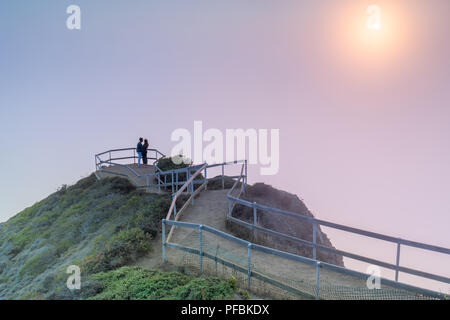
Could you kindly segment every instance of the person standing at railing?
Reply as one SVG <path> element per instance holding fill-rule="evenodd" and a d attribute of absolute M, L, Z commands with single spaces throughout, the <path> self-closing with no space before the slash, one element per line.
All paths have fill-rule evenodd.
<path fill-rule="evenodd" d="M 141 158 L 142 160 L 143 149 L 144 149 L 142 144 L 143 140 L 142 136 L 141 138 L 140 136 L 139 141 L 137 145 L 136 151 L 138 155 L 138 166 L 140 166 Z"/>
<path fill-rule="evenodd" d="M 146 165 L 148 164 L 147 151 L 147 150 L 149 146 L 148 140 L 146 139 L 145 138 L 142 152 L 143 162 L 143 164 Z"/>

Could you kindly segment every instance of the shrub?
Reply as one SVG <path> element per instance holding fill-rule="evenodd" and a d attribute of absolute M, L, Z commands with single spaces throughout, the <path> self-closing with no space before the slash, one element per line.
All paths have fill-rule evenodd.
<path fill-rule="evenodd" d="M 165 299 L 228 299 L 232 297 L 235 291 L 231 284 L 227 281 L 214 277 L 197 278 L 174 272 L 170 273 L 153 270 L 146 270 L 135 267 L 123 267 L 116 270 L 96 274 L 91 277 L 91 281 L 98 281 L 94 285 L 94 290 L 90 289 L 91 292 L 99 291 L 98 282 L 101 282 L 101 288 L 99 293 L 90 297 L 90 299 L 109 300 L 119 299 L 123 300 L 150 299 L 154 300 Z"/>
<path fill-rule="evenodd" d="M 121 231 L 110 239 L 106 245 L 106 248 L 101 252 L 95 255 L 92 255 L 87 258 L 84 263 L 84 270 L 88 273 L 96 273 L 113 269 L 134 261 L 150 250 L 151 250 L 151 236 L 138 228 L 132 228 Z"/>
<path fill-rule="evenodd" d="M 157 164 L 158 168 L 162 170 L 163 171 L 167 171 L 171 170 L 184 168 L 189 167 L 192 163 L 192 162 L 185 159 L 181 154 L 180 156 L 170 157 L 164 157 L 159 159 L 156 164 Z M 180 164 L 175 164 L 178 163 Z"/>
<path fill-rule="evenodd" d="M 49 248 L 42 253 L 33 257 L 33 258 L 27 260 L 27 261 L 23 266 L 19 273 L 21 276 L 25 274 L 30 274 L 28 275 L 36 276 L 44 272 L 51 263 L 52 263 L 56 256 L 56 250 L 53 248 Z"/>

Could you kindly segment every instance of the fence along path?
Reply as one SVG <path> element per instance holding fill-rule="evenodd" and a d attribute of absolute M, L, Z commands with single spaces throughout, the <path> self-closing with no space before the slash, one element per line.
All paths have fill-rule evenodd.
<path fill-rule="evenodd" d="M 315 296 L 316 276 L 315 266 L 305 264 L 275 256 L 271 254 L 253 250 L 251 254 L 251 265 L 252 271 L 286 286 L 289 291 L 284 294 L 279 290 L 278 297 L 299 298 L 311 298 Z M 322 298 L 343 299 L 373 298 L 380 299 L 384 295 L 392 299 L 412 299 L 418 296 L 414 293 L 408 292 L 383 285 L 383 290 L 377 292 L 366 288 L 366 279 L 356 277 L 329 270 L 321 269 L 320 274 L 320 290 Z M 226 219 L 228 211 L 227 190 L 208 190 L 200 193 L 194 204 L 189 206 L 179 218 L 179 222 L 186 222 L 208 226 L 227 233 L 226 224 Z M 207 232 L 202 232 L 202 252 L 220 258 L 247 270 L 248 252 L 246 247 Z M 170 243 L 193 249 L 199 250 L 199 231 L 195 229 L 179 227 L 175 227 Z M 173 249 L 167 255 L 168 259 L 177 264 L 199 267 L 199 256 Z M 253 289 L 258 290 L 265 286 L 260 282 L 256 285 L 249 285 Z M 217 265 L 213 268 L 217 269 Z"/>
<path fill-rule="evenodd" d="M 165 156 L 156 149 L 148 149 L 155 155 L 148 158 L 154 160 L 153 165 L 137 167 L 134 148 L 126 148 L 106 151 L 95 156 L 97 178 L 112 176 L 121 176 L 126 177 L 137 186 L 145 188 L 149 191 L 159 192 L 164 187 L 176 188 L 177 192 L 174 196 L 181 194 L 181 190 L 191 194 L 192 206 L 186 205 L 179 211 L 183 213 L 183 217 L 176 215 L 176 207 L 172 206 L 166 220 L 171 220 L 172 215 L 175 220 L 186 221 L 212 227 L 218 230 L 214 233 L 205 232 L 203 244 L 211 257 L 217 257 L 221 255 L 236 265 L 249 265 L 248 252 L 242 245 L 232 241 L 227 244 L 226 237 L 221 232 L 227 233 L 224 221 L 229 220 L 249 228 L 249 232 L 256 230 L 273 235 L 273 231 L 269 230 L 237 220 L 230 216 L 232 209 L 236 204 L 248 206 L 254 209 L 273 211 L 282 215 L 292 215 L 290 213 L 241 200 L 240 196 L 247 180 L 247 161 L 240 161 L 211 165 L 203 165 L 163 172 L 156 165 L 157 160 Z M 259 250 L 253 250 L 252 264 L 255 274 L 261 272 L 271 277 L 265 279 L 269 281 L 276 279 L 282 282 L 295 285 L 300 283 L 305 287 L 314 277 L 310 261 L 302 264 L 287 258 L 282 254 L 276 254 L 275 250 Z M 320 270 L 320 280 L 317 276 L 318 271 L 316 267 L 316 288 L 318 282 L 331 293 L 327 296 L 335 299 L 348 298 L 369 298 L 374 297 L 379 298 L 383 291 L 375 290 L 368 294 L 365 281 L 366 275 L 323 263 L 326 270 Z M 207 185 L 207 169 L 215 167 L 222 167 L 222 186 L 225 166 L 242 163 L 242 168 L 240 176 L 231 176 L 236 182 L 232 189 L 227 195 L 225 191 L 208 191 L 200 193 Z M 382 280 L 388 291 L 383 294 L 391 299 L 400 298 L 436 297 L 431 291 L 419 288 L 415 291 L 409 286 L 387 280 Z M 446 283 L 450 283 L 448 278 L 422 272 L 398 266 L 400 245 L 413 246 L 446 254 L 450 254 L 450 249 L 437 247 L 415 242 L 398 239 L 397 258 L 397 266 L 388 266 L 403 272 L 416 274 L 437 279 Z M 179 226 L 173 241 L 178 242 L 185 248 L 190 246 L 200 248 L 198 240 L 199 231 Z M 377 238 L 397 242 L 389 237 L 345 226 L 341 226 L 328 222 L 315 219 L 309 219 L 315 221 L 314 225 L 324 225 Z M 366 261 L 377 261 L 333 249 L 336 253 Z M 210 204 L 201 203 L 194 206 L 194 196 L 201 194 L 200 199 L 211 198 Z M 243 182 L 241 190 L 236 198 L 231 195 L 231 191 L 235 188 L 239 181 Z M 184 172 L 189 181 L 178 181 L 178 175 Z M 322 246 L 311 243 L 316 248 L 322 250 L 331 250 Z M 204 169 L 204 177 L 194 181 L 194 177 L 198 176 Z M 171 232 L 167 240 L 169 241 L 175 228 L 171 228 Z M 130 164 L 119 163 L 124 161 L 128 163 L 132 158 L 134 163 Z M 178 252 L 171 254 L 175 257 L 180 256 Z M 194 185 L 202 184 L 196 191 Z M 339 270 L 329 275 L 330 270 Z M 398 288 L 407 288 L 407 292 Z M 284 256 L 284 262 L 279 256 Z M 303 288 L 302 292 L 309 291 Z M 372 294 L 377 291 L 377 295 Z"/>

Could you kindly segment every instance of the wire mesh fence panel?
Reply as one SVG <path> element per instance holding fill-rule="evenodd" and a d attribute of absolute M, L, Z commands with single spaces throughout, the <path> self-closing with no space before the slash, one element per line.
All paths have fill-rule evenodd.
<path fill-rule="evenodd" d="M 359 277 L 346 274 L 321 267 L 320 269 L 319 296 L 320 299 L 336 300 L 412 300 L 435 299 L 434 297 L 421 294 L 412 290 L 407 290 L 385 284 L 382 280 L 379 287 L 375 286 L 376 282 L 375 278 L 369 278 L 370 275 Z"/>
<path fill-rule="evenodd" d="M 251 253 L 252 267 L 252 271 L 254 275 L 251 280 L 252 285 L 254 283 L 254 279 L 264 279 L 264 282 L 270 283 L 272 279 L 274 281 L 271 286 L 277 287 L 277 291 L 281 290 L 286 297 L 298 299 L 305 298 L 313 298 L 315 293 L 315 266 L 306 264 L 263 252 L 253 249 Z M 278 295 L 281 295 L 278 291 Z"/>
<path fill-rule="evenodd" d="M 329 264 L 322 264 L 317 269 L 315 260 L 298 257 L 264 247 L 251 245 L 249 250 L 248 243 L 242 240 L 234 241 L 222 235 L 217 231 L 213 233 L 199 228 L 188 228 L 178 225 L 166 251 L 167 260 L 183 269 L 184 271 L 191 270 L 225 278 L 234 277 L 238 286 L 249 290 L 259 295 L 277 299 L 314 299 L 317 295 L 318 299 L 344 300 L 394 300 L 435 299 L 433 295 L 428 295 L 382 280 L 380 289 L 369 289 L 368 282 L 368 275 L 353 273 Z"/>

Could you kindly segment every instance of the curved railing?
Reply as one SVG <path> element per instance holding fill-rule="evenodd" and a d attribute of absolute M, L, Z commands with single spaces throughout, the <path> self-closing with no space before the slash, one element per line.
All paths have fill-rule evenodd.
<path fill-rule="evenodd" d="M 112 149 L 95 155 L 95 169 L 101 173 L 105 172 L 110 174 L 127 177 L 134 177 L 139 181 L 144 178 L 145 184 L 144 186 L 138 186 L 138 188 L 149 188 L 153 185 L 149 182 L 151 178 L 155 178 L 158 183 L 156 186 L 160 192 L 162 187 L 166 187 L 161 182 L 161 177 L 169 173 L 161 171 L 156 164 L 158 160 L 165 157 L 165 155 L 157 149 L 150 148 L 146 150 L 149 154 L 148 159 L 153 161 L 152 165 L 155 169 L 155 172 L 150 174 L 140 174 L 129 165 L 131 159 L 133 164 L 136 164 L 138 157 L 136 153 L 136 148 L 124 148 L 120 149 Z M 104 165 L 115 166 L 119 167 L 123 169 L 123 173 L 109 170 L 103 167 Z M 123 152 L 129 153 L 126 155 L 121 155 L 117 156 L 118 153 L 125 153 Z M 125 164 L 119 162 L 126 162 Z"/>
<path fill-rule="evenodd" d="M 170 221 L 173 215 L 174 221 L 178 221 L 181 215 L 190 203 L 194 203 L 194 199 L 202 190 L 207 188 L 207 182 L 219 179 L 222 181 L 222 188 L 225 188 L 224 179 L 225 175 L 224 170 L 225 166 L 233 165 L 242 163 L 242 169 L 239 176 L 228 176 L 228 178 L 235 179 L 246 179 L 247 165 L 247 160 L 239 160 L 237 161 L 208 165 L 207 163 L 187 168 L 172 170 L 174 172 L 182 172 L 187 169 L 188 178 L 186 182 L 184 182 L 181 188 L 176 187 L 176 191 L 172 195 L 172 202 L 167 215 L 166 220 Z M 186 200 L 181 209 L 177 211 L 176 202 L 179 197 L 187 188 L 191 196 Z M 208 169 L 216 168 L 217 167 L 221 167 L 221 175 L 217 177 L 208 179 Z M 167 241 L 169 241 L 173 233 L 173 227 L 168 236 Z M 195 173 L 191 175 L 189 170 L 193 169 L 197 169 Z M 194 180 L 203 173 L 204 177 L 202 179 Z M 202 184 L 196 190 L 195 188 L 195 184 Z M 172 175 L 172 184 L 174 181 L 174 175 Z M 178 185 L 178 178 L 176 178 L 176 185 Z M 173 184 L 171 190 L 175 190 Z"/>
<path fill-rule="evenodd" d="M 256 230 L 271 235 L 286 239 L 312 248 L 313 252 L 313 259 L 317 261 L 317 252 L 320 251 L 331 253 L 390 269 L 395 271 L 395 282 L 398 282 L 398 276 L 400 272 L 449 284 L 450 278 L 406 267 L 400 266 L 400 252 L 401 246 L 406 246 L 440 253 L 450 255 L 450 249 L 442 247 L 409 240 L 402 239 L 335 223 L 310 217 L 296 213 L 269 207 L 259 204 L 255 202 L 251 202 L 241 199 L 243 188 L 237 196 L 232 196 L 233 192 L 243 177 L 240 177 L 227 194 L 228 204 L 228 212 L 227 219 L 252 230 Z M 340 250 L 322 245 L 317 243 L 317 233 L 321 237 L 320 229 L 316 226 L 323 226 L 354 234 L 360 235 L 397 244 L 396 263 L 394 264 Z M 288 235 L 269 229 L 257 225 L 258 217 L 258 210 L 265 211 L 281 215 L 286 217 L 298 219 L 312 224 L 313 232 L 313 241 L 309 241 Z M 231 216 L 236 203 L 253 209 L 253 223 L 249 223 Z"/>
<path fill-rule="evenodd" d="M 320 280 L 325 272 L 325 277 L 330 277 L 330 273 L 347 276 L 360 280 L 362 285 L 367 279 L 367 274 L 313 259 L 289 253 L 257 244 L 245 240 L 208 226 L 194 223 L 175 221 L 162 219 L 162 259 L 164 263 L 167 259 L 166 247 L 184 252 L 186 254 L 199 255 L 198 267 L 202 273 L 205 258 L 213 263 L 217 272 L 217 264 L 221 264 L 223 267 L 231 269 L 234 276 L 236 271 L 247 276 L 246 287 L 252 289 L 252 279 L 256 279 L 282 290 L 307 299 L 359 299 L 358 292 L 362 292 L 362 299 L 366 296 L 372 299 L 445 299 L 445 295 L 437 292 L 411 285 L 400 283 L 380 277 L 380 283 L 384 289 L 374 290 L 364 287 L 357 287 L 329 284 L 329 280 Z M 273 259 L 282 259 L 286 262 L 297 263 L 300 269 L 309 266 L 311 279 L 307 278 L 296 281 L 285 274 L 281 274 L 274 278 L 273 274 L 267 273 L 261 264 Z M 169 225 L 172 229 L 176 227 L 185 229 L 198 230 L 198 245 L 190 245 L 174 243 L 165 238 L 165 230 Z M 208 243 L 212 238 L 211 236 L 233 243 L 237 250 L 232 249 L 233 252 L 240 252 L 241 256 L 230 259 L 229 255 L 214 253 Z M 253 259 L 255 253 L 264 254 L 267 259 Z M 247 248 L 247 257 L 242 255 Z M 315 275 L 311 272 L 315 269 Z M 310 287 L 309 283 L 315 285 Z"/>
<path fill-rule="evenodd" d="M 206 179 L 203 184 L 196 190 L 194 192 L 194 179 L 202 173 L 202 171 L 206 169 L 208 165 L 205 163 L 195 172 L 177 192 L 173 194 L 172 198 L 172 202 L 165 220 L 170 220 L 174 213 L 174 220 L 177 221 L 185 209 L 198 193 L 206 187 L 207 181 Z M 188 186 L 190 187 L 191 195 L 184 204 L 177 214 L 176 209 L 176 202 L 178 198 Z M 169 241 L 173 233 L 173 227 L 169 233 L 168 238 L 167 236 L 167 241 Z"/>

